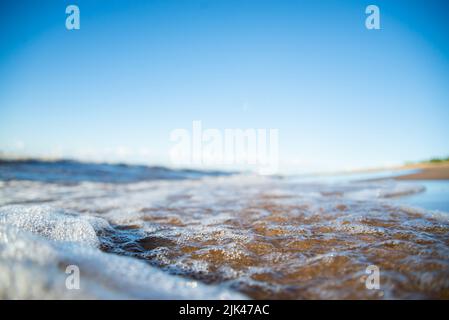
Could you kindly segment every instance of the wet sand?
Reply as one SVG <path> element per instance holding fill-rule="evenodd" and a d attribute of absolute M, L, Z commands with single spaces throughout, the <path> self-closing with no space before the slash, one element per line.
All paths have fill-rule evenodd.
<path fill-rule="evenodd" d="M 397 180 L 449 180 L 449 163 L 445 163 L 443 164 L 427 164 L 417 165 L 405 166 L 404 169 L 419 169 L 420 171 L 418 172 L 401 176 L 394 178 Z"/>

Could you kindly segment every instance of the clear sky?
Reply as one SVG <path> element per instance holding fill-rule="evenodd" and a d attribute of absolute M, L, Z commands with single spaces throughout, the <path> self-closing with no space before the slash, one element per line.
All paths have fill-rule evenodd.
<path fill-rule="evenodd" d="M 191 128 L 193 120 L 201 120 L 204 128 L 279 128 L 281 171 L 329 170 L 388 165 L 449 155 L 449 3 L 443 0 L 365 1 L 200 0 L 120 1 L 0 1 L 0 149 L 3 153 L 37 157 L 61 157 L 100 161 L 105 160 L 169 165 L 170 133 L 175 128 Z M 380 7 L 382 30 L 366 30 L 365 25 L 365 7 L 371 3 Z M 70 4 L 78 5 L 81 12 L 81 29 L 69 31 L 65 28 L 65 7 Z"/>

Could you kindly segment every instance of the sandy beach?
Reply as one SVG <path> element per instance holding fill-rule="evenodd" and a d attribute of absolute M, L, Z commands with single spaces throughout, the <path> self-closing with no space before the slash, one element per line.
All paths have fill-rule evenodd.
<path fill-rule="evenodd" d="M 443 163 L 441 164 L 426 164 L 408 165 L 403 167 L 402 169 L 418 169 L 421 171 L 414 173 L 405 175 L 394 178 L 400 180 L 449 180 L 449 163 Z"/>

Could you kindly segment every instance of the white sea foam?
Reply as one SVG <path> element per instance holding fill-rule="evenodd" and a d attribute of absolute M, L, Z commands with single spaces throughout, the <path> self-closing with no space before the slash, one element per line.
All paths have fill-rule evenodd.
<path fill-rule="evenodd" d="M 99 241 L 95 230 L 108 228 L 109 224 L 106 220 L 87 215 L 83 216 L 77 215 L 76 213 L 60 209 L 56 209 L 49 206 L 36 206 L 10 205 L 8 206 L 0 207 L 0 223 L 14 226 L 21 229 L 40 235 L 52 240 L 73 242 L 80 243 L 95 247 L 99 245 Z"/>
<path fill-rule="evenodd" d="M 175 299 L 244 299 L 244 296 L 220 286 L 207 286 L 194 281 L 167 274 L 139 260 L 105 253 L 96 248 L 98 241 L 95 230 L 110 227 L 104 219 L 78 215 L 46 206 L 9 206 L 0 208 L 0 299 L 55 299 L 92 298 Z M 81 290 L 68 290 L 65 286 L 66 277 L 65 268 L 69 265 L 77 265 L 81 272 Z"/>
<path fill-rule="evenodd" d="M 383 181 L 361 182 L 353 184 L 358 188 L 349 191 L 344 194 L 353 199 L 360 199 L 360 200 L 381 198 L 380 199 L 392 198 L 424 192 L 425 188 L 419 184 L 403 182 L 399 182 L 392 180 L 381 180 Z"/>

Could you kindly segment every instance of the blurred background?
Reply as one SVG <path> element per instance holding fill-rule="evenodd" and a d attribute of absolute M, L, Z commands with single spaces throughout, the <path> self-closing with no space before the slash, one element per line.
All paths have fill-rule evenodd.
<path fill-rule="evenodd" d="M 249 1 L 245 0 L 213 1 L 202 0 L 176 1 L 169 0 L 151 1 L 20 1 L 0 2 L 0 149 L 2 158 L 23 157 L 54 159 L 66 158 L 84 161 L 117 162 L 169 166 L 170 132 L 177 128 L 190 129 L 194 120 L 200 120 L 205 128 L 273 128 L 279 130 L 279 170 L 285 173 L 338 170 L 389 166 L 449 155 L 449 35 L 448 2 L 435 0 L 425 1 Z M 365 26 L 365 7 L 375 3 L 380 9 L 381 30 L 368 30 Z M 65 8 L 74 3 L 80 8 L 81 30 L 67 30 Z"/>

